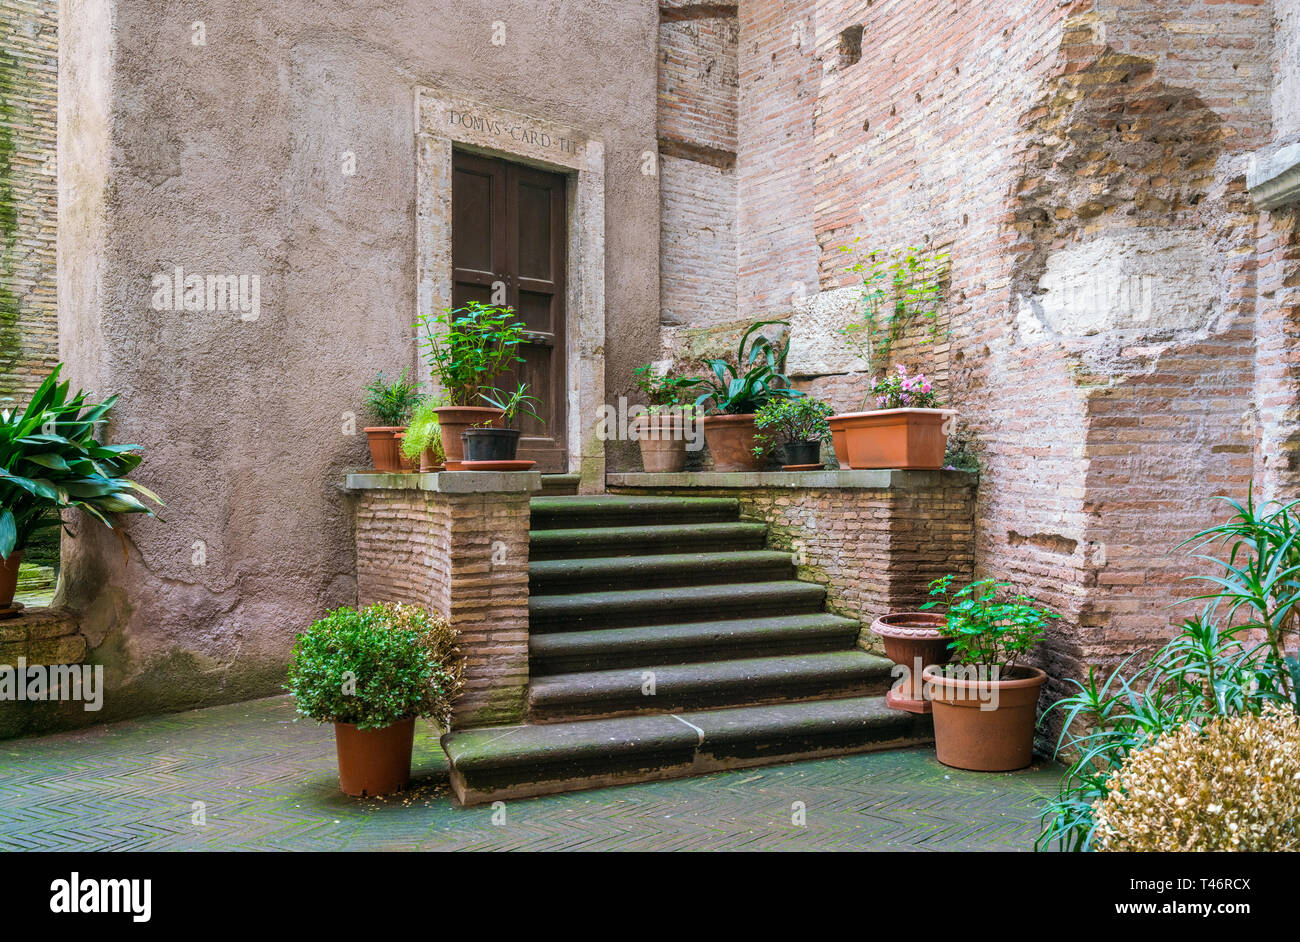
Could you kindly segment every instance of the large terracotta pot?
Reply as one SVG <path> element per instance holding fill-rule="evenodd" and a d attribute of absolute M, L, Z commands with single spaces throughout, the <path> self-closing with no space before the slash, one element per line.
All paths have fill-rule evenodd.
<path fill-rule="evenodd" d="M 946 664 L 950 658 L 949 641 L 940 631 L 946 624 L 946 616 L 928 612 L 900 612 L 884 615 L 873 622 L 872 631 L 883 640 L 885 654 L 896 664 L 906 668 L 907 672 L 897 679 L 886 695 L 886 704 L 895 709 L 922 714 L 931 712 L 931 703 L 924 695 L 922 673 L 927 666 Z"/>
<path fill-rule="evenodd" d="M 400 427 L 366 427 L 364 430 L 367 436 L 373 466 L 376 471 L 392 473 L 400 472 L 402 458 L 396 434 L 405 430 Z"/>
<path fill-rule="evenodd" d="M 922 673 L 933 707 L 937 759 L 946 766 L 977 771 L 1008 771 L 1024 768 L 1032 762 L 1033 738 L 1040 690 L 1047 677 L 1042 670 L 1030 667 L 1016 668 L 1014 676 L 997 681 L 945 676 L 943 666 L 930 666 Z"/>
<path fill-rule="evenodd" d="M 862 469 L 913 469 L 936 470 L 942 468 L 946 449 L 948 420 L 953 414 L 951 410 L 937 409 L 888 409 L 836 415 L 828 418 L 835 452 L 841 468 Z"/>
<path fill-rule="evenodd" d="M 20 567 L 24 554 L 24 550 L 16 550 L 9 555 L 8 559 L 0 562 L 0 608 L 7 608 L 12 606 L 18 580 Z"/>
<path fill-rule="evenodd" d="M 434 410 L 438 418 L 443 449 L 450 471 L 453 462 L 457 465 L 464 460 L 462 434 L 467 428 L 487 425 L 498 428 L 504 427 L 502 410 L 489 407 L 446 406 Z"/>
<path fill-rule="evenodd" d="M 659 414 L 638 415 L 630 424 L 629 431 L 640 447 L 644 471 L 654 473 L 683 471 L 686 463 L 686 440 L 683 416 L 677 413 Z"/>
<path fill-rule="evenodd" d="M 721 415 L 707 416 L 702 420 L 705 438 L 713 458 L 715 470 L 731 472 L 762 471 L 766 464 L 766 458 L 754 456 L 756 428 L 754 414 L 742 415 Z"/>
<path fill-rule="evenodd" d="M 335 723 L 336 743 L 341 791 L 352 796 L 377 796 L 400 790 L 409 783 L 413 745 L 414 719 L 407 719 L 379 729 L 360 730 L 353 724 Z"/>

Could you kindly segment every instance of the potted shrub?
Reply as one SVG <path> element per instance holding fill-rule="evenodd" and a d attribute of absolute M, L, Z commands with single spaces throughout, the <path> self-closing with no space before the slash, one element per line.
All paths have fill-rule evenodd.
<path fill-rule="evenodd" d="M 467 470 L 472 465 L 485 463 L 515 462 L 521 433 L 518 429 L 488 425 L 476 425 L 462 431 L 464 463 Z M 500 412 L 500 420 L 504 426 L 513 422 L 519 411 L 538 419 L 532 404 L 540 400 L 526 394 L 527 385 L 521 383 L 514 392 L 508 395 L 496 389 L 480 393 L 481 399 Z M 536 462 L 526 462 L 530 468 Z M 490 470 L 509 470 L 504 467 Z"/>
<path fill-rule="evenodd" d="M 778 449 L 784 452 L 784 470 L 809 470 L 821 467 L 820 454 L 822 444 L 830 435 L 827 419 L 834 411 L 829 405 L 813 398 L 805 396 L 797 399 L 780 398 L 771 400 L 758 410 L 755 417 L 755 456 L 760 457 Z"/>
<path fill-rule="evenodd" d="M 1060 617 L 1026 596 L 1010 594 L 1011 585 L 985 578 L 954 592 L 950 591 L 954 576 L 948 575 L 931 584 L 931 595 L 939 598 L 921 607 L 926 610 L 943 604 L 947 609 L 943 633 L 949 639 L 953 664 L 927 666 L 923 672 L 926 694 L 932 700 L 937 757 L 944 765 L 976 771 L 1005 771 L 1025 768 L 1032 760 L 1033 737 L 1037 716 L 1037 700 L 1046 676 L 1042 670 L 1018 663 L 1039 641 L 1049 620 Z"/>
<path fill-rule="evenodd" d="M 684 391 L 699 384 L 699 378 L 674 377 L 656 372 L 650 363 L 635 370 L 636 383 L 648 399 L 648 411 L 631 422 L 629 428 L 632 436 L 639 444 L 645 472 L 679 472 L 685 469 L 687 443 L 686 424 L 696 421 L 694 404 L 683 400 Z"/>
<path fill-rule="evenodd" d="M 720 358 L 705 360 L 713 375 L 699 379 L 696 384 L 708 390 L 697 397 L 696 407 L 707 412 L 702 421 L 706 440 L 718 471 L 755 471 L 764 468 L 765 460 L 755 454 L 755 414 L 772 399 L 799 398 L 803 393 L 791 388 L 783 372 L 790 339 L 779 347 L 759 332 L 750 343 L 750 338 L 763 327 L 774 325 L 787 326 L 785 321 L 774 320 L 755 323 L 746 330 L 739 342 L 735 362 Z"/>
<path fill-rule="evenodd" d="M 127 477 L 142 461 L 137 444 L 105 445 L 95 439 L 96 428 L 106 423 L 117 397 L 113 395 L 100 404 L 88 403 L 84 391 L 70 396 L 68 382 L 59 383 L 61 363 L 42 382 L 23 411 L 0 410 L 0 569 L 0 609 L 11 609 L 22 557 L 30 542 L 44 529 L 62 526 L 61 510 L 77 507 L 112 530 L 118 514 L 157 515 L 137 494 L 162 506 L 162 501 L 150 490 Z"/>
<path fill-rule="evenodd" d="M 435 396 L 426 396 L 416 407 L 412 414 L 409 426 L 401 439 L 402 456 L 409 462 L 418 464 L 419 472 L 426 473 L 441 470 L 445 457 L 442 447 L 437 412 L 441 400 Z"/>
<path fill-rule="evenodd" d="M 456 634 L 445 618 L 405 604 L 375 603 L 360 610 L 344 607 L 329 613 L 297 637 L 286 687 L 294 696 L 298 713 L 335 726 L 340 786 L 345 794 L 377 796 L 401 789 L 409 782 L 415 718 L 432 717 L 446 729 L 451 721 L 451 706 L 462 685 L 462 666 L 454 645 Z"/>
<path fill-rule="evenodd" d="M 443 449 L 449 469 L 455 469 L 463 459 L 462 432 L 470 427 L 503 426 L 503 409 L 483 403 L 483 392 L 496 392 L 493 384 L 503 374 L 524 360 L 517 351 L 527 335 L 524 323 L 516 319 L 514 309 L 471 301 L 463 307 L 446 309 L 435 318 L 422 317 L 417 326 L 423 333 L 422 346 L 433 377 L 441 389 L 442 403 L 436 410 Z"/>
<path fill-rule="evenodd" d="M 952 411 L 941 408 L 929 380 L 922 374 L 909 376 L 906 367 L 901 364 L 881 379 L 874 381 L 863 411 L 834 415 L 828 419 L 837 460 L 843 468 L 864 469 L 882 468 L 939 470 L 943 465 Z M 875 410 L 865 411 L 873 399 L 876 406 Z"/>
<path fill-rule="evenodd" d="M 871 630 L 882 640 L 886 656 L 903 670 L 895 672 L 897 679 L 886 695 L 886 704 L 890 707 L 912 713 L 927 714 L 932 711 L 931 701 L 924 696 L 923 671 L 930 665 L 945 665 L 950 660 L 949 639 L 943 634 L 947 619 L 942 615 L 931 612 L 893 612 L 875 619 Z"/>
<path fill-rule="evenodd" d="M 366 397 L 365 406 L 367 413 L 379 424 L 365 428 L 373 465 L 377 472 L 397 472 L 402 470 L 401 455 L 397 434 L 402 432 L 420 398 L 418 384 L 407 379 L 408 370 L 404 367 L 397 381 L 390 383 L 386 382 L 382 370 L 365 389 Z"/>

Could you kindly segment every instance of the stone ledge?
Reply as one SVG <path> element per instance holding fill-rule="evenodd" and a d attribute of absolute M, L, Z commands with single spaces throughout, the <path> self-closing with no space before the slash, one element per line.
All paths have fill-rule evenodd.
<path fill-rule="evenodd" d="M 508 472 L 457 471 L 430 473 L 347 473 L 343 488 L 352 491 L 375 490 L 414 490 L 448 494 L 505 493 L 535 493 L 542 489 L 540 472 L 534 471 Z"/>
<path fill-rule="evenodd" d="M 64 609 L 32 608 L 15 618 L 0 621 L 0 664 L 15 664 L 20 656 L 29 664 L 74 664 L 83 662 L 88 652 L 87 640 L 80 632 L 79 620 L 74 614 Z"/>
<path fill-rule="evenodd" d="M 668 488 L 737 489 L 772 488 L 800 489 L 829 488 L 882 490 L 887 489 L 921 489 L 939 486 L 975 486 L 978 477 L 971 472 L 950 470 L 934 471 L 894 470 L 824 470 L 797 472 L 745 472 L 609 473 L 606 477 L 607 487 L 626 488 Z"/>
<path fill-rule="evenodd" d="M 1259 152 L 1251 157 L 1247 175 L 1248 190 L 1257 204 L 1265 209 L 1272 209 L 1292 203 L 1300 202 L 1300 143 L 1294 143 L 1283 147 Z"/>

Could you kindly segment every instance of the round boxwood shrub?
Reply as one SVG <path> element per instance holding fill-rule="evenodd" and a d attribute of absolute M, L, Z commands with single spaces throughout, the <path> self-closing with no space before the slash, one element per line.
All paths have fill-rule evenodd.
<path fill-rule="evenodd" d="M 444 618 L 415 606 L 396 603 L 375 603 L 360 610 L 344 607 L 331 612 L 297 637 L 286 687 L 294 696 L 298 712 L 319 721 L 355 724 L 360 729 L 376 729 L 415 717 L 432 717 L 448 729 L 454 700 L 462 686 L 462 665 L 454 644 L 456 633 Z"/>

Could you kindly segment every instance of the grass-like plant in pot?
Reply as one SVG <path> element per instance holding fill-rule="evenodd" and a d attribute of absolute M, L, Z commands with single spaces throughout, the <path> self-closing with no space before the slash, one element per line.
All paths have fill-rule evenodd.
<path fill-rule="evenodd" d="M 471 301 L 462 307 L 446 309 L 434 317 L 423 316 L 417 324 L 425 357 L 443 400 L 437 412 L 448 470 L 457 470 L 464 459 L 462 433 L 467 428 L 488 425 L 502 427 L 505 421 L 503 408 L 483 403 L 483 395 L 500 396 L 495 384 L 500 377 L 524 361 L 518 350 L 527 337 L 526 327 L 512 308 Z"/>
<path fill-rule="evenodd" d="M 517 428 L 477 425 L 463 430 L 462 435 L 465 468 L 471 469 L 471 463 L 516 463 L 517 451 L 521 433 Z M 533 404 L 541 401 L 527 394 L 527 384 L 521 383 L 511 394 L 498 389 L 480 392 L 481 399 L 492 407 L 500 410 L 501 421 L 508 427 L 520 413 L 538 418 Z M 525 464 L 530 468 L 535 462 L 517 463 L 521 466 L 510 470 L 526 470 Z"/>
<path fill-rule="evenodd" d="M 107 422 L 118 397 L 113 396 L 98 404 L 89 403 L 83 391 L 71 396 L 69 382 L 59 382 L 61 363 L 42 382 L 23 411 L 0 410 L 0 560 L 0 608 L 11 608 L 23 552 L 42 530 L 62 525 L 61 511 L 77 507 L 112 530 L 120 514 L 157 514 L 140 496 L 161 506 L 162 502 L 153 492 L 127 477 L 142 461 L 138 444 L 101 444 L 95 436 L 99 427 Z"/>
<path fill-rule="evenodd" d="M 629 425 L 629 433 L 639 444 L 645 472 L 681 472 L 685 467 L 688 438 L 687 427 L 698 421 L 697 410 L 688 392 L 701 381 L 696 377 L 681 377 L 657 370 L 654 364 L 646 364 L 634 371 L 637 387 L 645 395 L 648 402 L 647 411 L 635 417 Z"/>
<path fill-rule="evenodd" d="M 761 471 L 766 461 L 754 453 L 756 429 L 754 424 L 756 413 L 771 400 L 801 398 L 803 393 L 790 387 L 784 372 L 789 346 L 789 336 L 779 345 L 758 331 L 770 326 L 789 327 L 782 319 L 754 323 L 741 336 L 734 361 L 722 358 L 712 358 L 705 361 L 711 371 L 696 384 L 706 390 L 696 398 L 696 407 L 707 412 L 703 420 L 705 438 L 718 471 Z"/>
<path fill-rule="evenodd" d="M 865 469 L 893 468 L 938 470 L 943 467 L 947 441 L 954 412 L 942 408 L 930 380 L 923 374 L 909 375 L 906 365 L 898 364 L 892 371 L 873 381 L 862 411 L 831 416 L 829 420 L 836 456 L 842 468 Z"/>
<path fill-rule="evenodd" d="M 294 697 L 298 713 L 335 726 L 341 790 L 350 795 L 380 795 L 401 789 L 409 782 L 415 718 L 433 718 L 445 729 L 450 727 L 452 706 L 463 685 L 462 663 L 455 646 L 456 633 L 445 618 L 414 606 L 397 603 L 377 603 L 358 610 L 346 607 L 331 612 L 297 637 L 286 687 Z"/>
<path fill-rule="evenodd" d="M 761 457 L 779 449 L 784 453 L 784 466 L 787 470 L 820 467 L 820 452 L 822 444 L 831 436 L 827 420 L 834 410 L 827 404 L 812 397 L 805 396 L 797 399 L 772 399 L 757 411 L 755 419 L 755 455 Z"/>
<path fill-rule="evenodd" d="M 410 463 L 418 462 L 420 472 L 431 472 L 440 468 L 445 460 L 441 440 L 437 411 L 441 402 L 440 398 L 435 396 L 427 396 L 414 408 L 409 425 L 401 439 L 401 449 L 403 457 Z"/>
<path fill-rule="evenodd" d="M 372 461 L 376 471 L 392 473 L 403 470 L 401 453 L 397 435 L 403 431 L 421 398 L 418 383 L 408 379 L 408 369 L 403 368 L 398 378 L 392 382 L 386 381 L 382 370 L 366 388 L 365 411 L 377 424 L 365 428 Z"/>
<path fill-rule="evenodd" d="M 1047 678 L 1042 669 L 1022 664 L 1022 659 L 1039 643 L 1050 620 L 1060 617 L 1029 597 L 1012 592 L 1012 585 L 983 578 L 953 592 L 954 576 L 948 575 L 932 582 L 929 593 L 936 598 L 921 608 L 946 607 L 946 622 L 942 629 L 952 653 L 951 664 L 927 666 L 923 672 L 926 694 L 932 700 L 938 761 L 953 767 L 979 771 L 1006 771 L 1027 767 L 1031 762 L 1040 688 Z"/>

